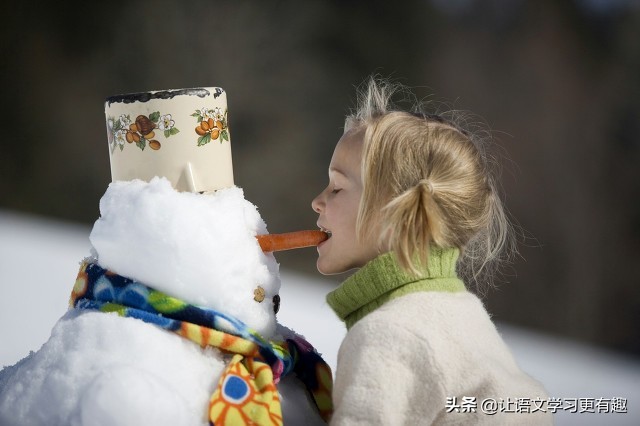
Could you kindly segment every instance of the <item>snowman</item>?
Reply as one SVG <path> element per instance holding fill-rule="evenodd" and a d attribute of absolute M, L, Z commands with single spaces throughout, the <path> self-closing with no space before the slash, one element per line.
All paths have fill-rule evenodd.
<path fill-rule="evenodd" d="M 220 87 L 151 92 L 111 97 L 106 102 L 107 125 L 113 181 L 100 201 L 100 216 L 90 233 L 91 253 L 82 263 L 71 293 L 69 311 L 57 322 L 48 341 L 36 352 L 0 372 L 0 425 L 162 425 L 325 424 L 331 413 L 331 371 L 311 345 L 294 332 L 278 323 L 280 277 L 272 251 L 314 244 L 327 237 L 316 231 L 271 237 L 257 209 L 233 182 L 226 94 Z"/>

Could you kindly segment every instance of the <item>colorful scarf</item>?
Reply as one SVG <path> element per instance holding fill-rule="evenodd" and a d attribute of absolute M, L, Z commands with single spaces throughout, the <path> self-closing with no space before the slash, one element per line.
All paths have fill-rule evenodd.
<path fill-rule="evenodd" d="M 210 425 L 240 425 L 247 424 L 270 425 L 281 425 L 283 421 L 279 397 L 276 386 L 281 377 L 293 371 L 308 389 L 323 419 L 329 421 L 332 411 L 331 395 L 332 377 L 330 368 L 310 344 L 297 335 L 280 342 L 268 341 L 237 319 L 211 309 L 195 306 L 155 290 L 140 283 L 104 269 L 94 263 L 83 262 L 70 298 L 70 308 L 98 310 L 104 312 L 114 312 L 124 317 L 136 318 L 176 333 L 204 347 L 211 346 L 233 355 L 230 362 L 220 378 L 218 385 L 210 400 L 208 416 Z"/>

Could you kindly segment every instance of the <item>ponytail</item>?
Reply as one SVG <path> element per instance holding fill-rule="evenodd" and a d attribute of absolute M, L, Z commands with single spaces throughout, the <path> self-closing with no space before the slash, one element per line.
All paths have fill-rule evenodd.
<path fill-rule="evenodd" d="M 398 261 L 402 268 L 413 275 L 417 275 L 420 267 L 427 266 L 430 242 L 440 245 L 445 244 L 443 214 L 435 199 L 434 188 L 429 180 L 423 179 L 416 185 L 408 189 L 391 200 L 382 210 L 382 219 L 383 227 L 381 235 L 386 238 L 390 249 L 395 252 Z"/>

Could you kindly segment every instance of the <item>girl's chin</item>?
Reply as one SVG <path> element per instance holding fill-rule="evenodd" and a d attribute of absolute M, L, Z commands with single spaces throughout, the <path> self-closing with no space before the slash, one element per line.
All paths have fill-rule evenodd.
<path fill-rule="evenodd" d="M 317 270 L 322 274 L 325 275 L 333 275 L 338 274 L 345 271 L 333 265 L 332 265 L 320 256 L 319 257 L 316 263 Z"/>
<path fill-rule="evenodd" d="M 318 272 L 319 272 L 323 275 L 332 275 L 332 272 L 325 267 L 325 266 L 321 264 L 320 260 L 319 258 L 316 264 L 316 265 Z"/>

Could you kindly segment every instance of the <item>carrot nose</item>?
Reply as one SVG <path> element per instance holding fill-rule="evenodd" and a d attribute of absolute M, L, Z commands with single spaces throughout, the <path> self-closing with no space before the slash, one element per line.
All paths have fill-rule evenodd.
<path fill-rule="evenodd" d="M 328 234 L 323 231 L 317 230 L 306 230 L 300 231 L 279 234 L 271 234 L 257 235 L 256 237 L 261 248 L 265 252 L 271 252 L 288 250 L 306 247 L 315 246 L 328 239 Z"/>

